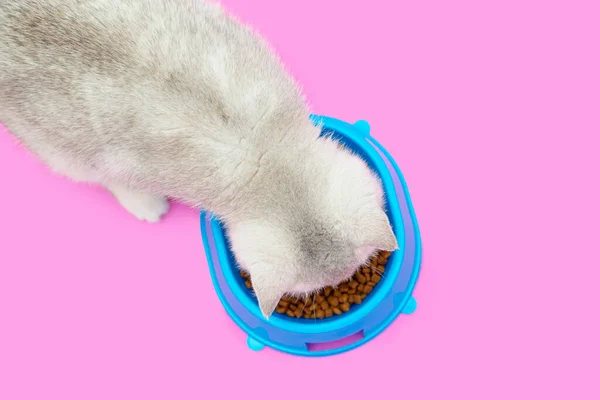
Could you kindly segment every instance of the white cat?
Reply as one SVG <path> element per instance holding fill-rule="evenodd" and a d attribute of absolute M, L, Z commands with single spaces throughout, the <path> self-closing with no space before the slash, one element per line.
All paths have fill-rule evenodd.
<path fill-rule="evenodd" d="M 141 220 L 156 222 L 168 211 L 168 197 L 214 212 L 225 222 L 238 263 L 250 273 L 261 310 L 268 319 L 283 293 L 309 292 L 347 279 L 377 249 L 394 250 L 398 246 L 383 207 L 383 196 L 380 182 L 363 161 L 330 139 L 320 137 L 320 129 L 312 124 L 302 93 L 267 44 L 249 29 L 227 15 L 218 5 L 192 0 L 4 0 L 0 2 L 0 122 L 54 170 L 76 181 L 98 183 L 111 191 L 124 208 Z"/>

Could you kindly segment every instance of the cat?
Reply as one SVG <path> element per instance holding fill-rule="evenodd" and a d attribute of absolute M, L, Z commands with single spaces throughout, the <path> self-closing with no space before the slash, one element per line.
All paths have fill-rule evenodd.
<path fill-rule="evenodd" d="M 276 54 L 262 38 L 216 4 L 195 0 L 4 0 L 0 2 L 0 121 L 31 151 L 56 172 L 76 181 L 103 185 L 125 209 L 141 220 L 156 222 L 169 210 L 169 198 L 211 211 L 224 222 L 238 264 L 250 274 L 261 313 L 268 319 L 285 293 L 308 293 L 349 278 L 376 250 L 394 251 L 398 245 L 386 214 L 381 182 L 364 161 L 330 138 L 320 136 L 320 128 L 311 122 L 306 101 L 296 81 L 289 75 Z"/>

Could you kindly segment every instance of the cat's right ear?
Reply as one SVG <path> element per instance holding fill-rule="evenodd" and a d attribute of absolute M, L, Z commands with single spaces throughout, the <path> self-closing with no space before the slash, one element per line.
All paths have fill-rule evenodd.
<path fill-rule="evenodd" d="M 281 298 L 285 295 L 288 290 L 289 286 L 285 280 L 281 276 L 281 275 L 268 268 L 254 268 L 250 278 L 261 312 L 267 320 L 275 310 Z"/>

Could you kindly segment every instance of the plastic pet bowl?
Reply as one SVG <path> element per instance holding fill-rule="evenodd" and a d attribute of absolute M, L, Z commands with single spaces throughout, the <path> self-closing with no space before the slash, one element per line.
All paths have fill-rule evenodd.
<path fill-rule="evenodd" d="M 341 315 L 323 319 L 298 319 L 274 313 L 268 321 L 262 316 L 255 298 L 244 284 L 229 246 L 225 230 L 218 219 L 205 212 L 200 213 L 201 230 L 211 276 L 217 294 L 228 314 L 248 334 L 247 345 L 254 350 L 260 350 L 266 346 L 295 355 L 312 356 L 332 355 L 353 349 L 371 340 L 393 322 L 400 313 L 410 314 L 416 310 L 416 301 L 411 295 L 418 277 L 421 258 L 421 245 L 418 227 L 405 182 L 396 164 L 389 154 L 370 134 L 370 126 L 365 120 L 350 124 L 332 118 L 313 116 L 313 122 L 323 125 L 323 134 L 331 135 L 364 159 L 381 178 L 386 198 L 387 212 L 400 248 L 390 256 L 382 279 L 369 296 L 359 305 L 353 305 L 350 311 Z"/>

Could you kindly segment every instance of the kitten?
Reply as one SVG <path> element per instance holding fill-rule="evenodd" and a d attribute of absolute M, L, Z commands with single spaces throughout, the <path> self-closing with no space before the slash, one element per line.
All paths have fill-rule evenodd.
<path fill-rule="evenodd" d="M 328 138 L 320 137 L 320 129 L 311 123 L 308 110 L 300 90 L 267 44 L 249 29 L 227 15 L 218 5 L 192 0 L 4 0 L 0 2 L 0 120 L 24 144 L 55 171 L 75 181 L 97 183 L 109 190 L 125 209 L 141 220 L 156 222 L 169 210 L 167 196 L 211 211 L 224 221 L 238 262 L 251 276 L 261 311 L 267 319 L 284 293 L 308 292 L 345 280 L 377 249 L 393 251 L 398 246 L 383 207 L 383 195 L 380 182 L 363 161 Z"/>

